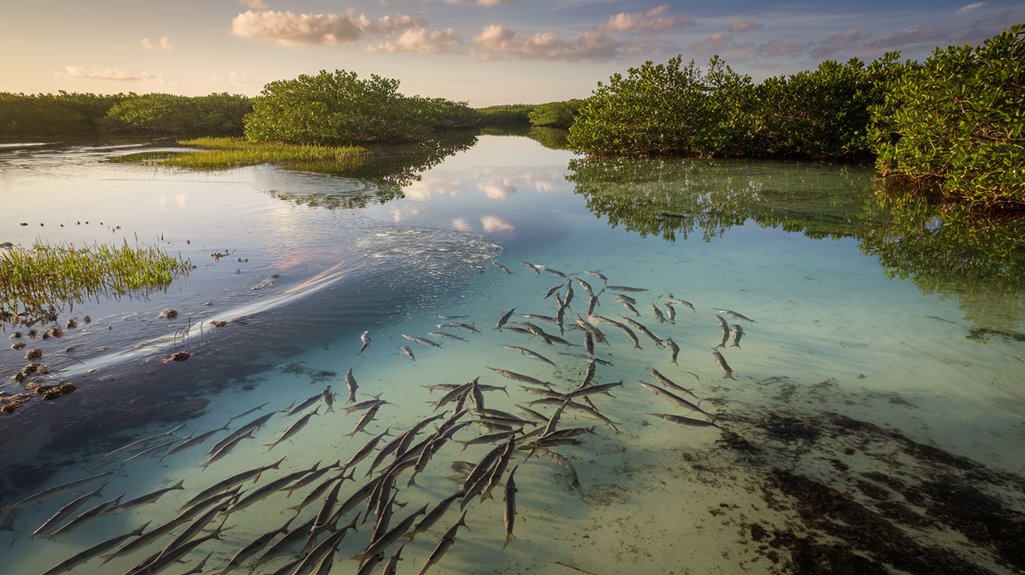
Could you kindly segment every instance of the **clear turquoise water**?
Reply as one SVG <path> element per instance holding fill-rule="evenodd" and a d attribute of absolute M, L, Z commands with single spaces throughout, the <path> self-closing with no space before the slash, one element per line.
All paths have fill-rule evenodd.
<path fill-rule="evenodd" d="M 587 363 L 581 331 L 566 329 L 571 348 L 492 328 L 503 312 L 555 314 L 555 304 L 544 293 L 566 279 L 530 270 L 522 261 L 548 266 L 601 287 L 603 282 L 584 271 L 601 271 L 612 284 L 635 286 L 641 323 L 680 344 L 679 366 L 641 334 L 641 351 L 613 326 L 603 325 L 610 343 L 597 345 L 597 382 L 625 382 L 613 395 L 593 398 L 620 432 L 573 412 L 563 415 L 562 426 L 597 426 L 581 445 L 558 449 L 573 462 L 581 488 L 570 488 L 565 468 L 548 458 L 517 455 L 517 538 L 503 551 L 502 496 L 468 505 L 467 529 L 432 572 L 671 572 L 768 572 L 776 568 L 722 519 L 703 510 L 726 498 L 751 519 L 779 520 L 780 514 L 744 488 L 753 472 L 738 466 L 723 483 L 693 480 L 680 454 L 700 454 L 728 467 L 716 450 L 717 429 L 681 427 L 646 415 L 651 411 L 686 415 L 641 388 L 650 366 L 706 397 L 719 413 L 833 412 L 876 424 L 998 470 L 1022 473 L 1025 393 L 1022 382 L 1023 343 L 1007 337 L 966 338 L 972 328 L 1021 329 L 1009 300 L 1021 303 L 1021 289 L 991 293 L 986 284 L 926 293 L 913 280 L 896 278 L 853 237 L 818 239 L 744 218 L 705 239 L 699 231 L 671 242 L 590 210 L 567 165 L 574 157 L 523 138 L 486 136 L 403 188 L 404 198 L 355 210 L 328 209 L 280 199 L 361 189 L 360 181 L 259 167 L 203 174 L 101 163 L 122 149 L 34 149 L 0 154 L 0 195 L 5 205 L 0 241 L 139 242 L 186 256 L 198 266 L 188 279 L 148 298 L 78 304 L 65 315 L 95 320 L 56 341 L 38 342 L 47 363 L 80 389 L 55 402 L 37 402 L 2 420 L 7 502 L 51 485 L 108 470 L 115 471 L 102 496 L 130 498 L 184 480 L 185 487 L 140 510 L 105 516 L 52 542 L 27 535 L 85 487 L 18 510 L 7 533 L 5 573 L 34 574 L 107 537 L 174 516 L 182 503 L 221 478 L 286 457 L 279 470 L 267 471 L 261 482 L 322 462 L 348 459 L 371 435 L 348 436 L 359 418 L 337 409 L 346 396 L 341 376 L 351 367 L 362 399 L 379 394 L 390 402 L 367 428 L 373 434 L 407 428 L 432 413 L 429 385 L 470 381 L 507 386 L 509 394 L 487 393 L 487 406 L 512 411 L 534 397 L 486 368 L 497 367 L 548 379 L 565 391 L 579 383 Z M 716 164 L 714 174 L 651 170 L 648 192 L 700 186 L 765 198 L 781 190 L 826 188 L 827 221 L 868 196 L 872 173 L 858 168 L 728 163 Z M 227 457 L 202 470 L 206 452 L 215 439 L 166 460 L 102 456 L 119 445 L 184 424 L 179 436 L 215 429 L 249 407 L 283 408 L 328 386 L 340 394 L 333 413 L 318 412 L 294 438 L 266 449 L 296 418 L 280 414 Z M 219 569 L 240 546 L 284 523 L 303 491 L 289 498 L 277 494 L 227 519 L 230 530 L 189 557 L 192 564 L 213 552 L 209 564 Z M 487 448 L 448 444 L 409 488 L 401 481 L 395 518 L 454 493 L 452 460 L 478 461 Z M 722 334 L 716 314 L 725 308 L 749 316 L 741 346 L 722 349 L 737 378 L 725 380 L 710 351 Z M 433 529 L 405 546 L 403 572 L 418 569 L 458 514 L 452 508 Z M 75 573 L 121 573 L 160 547 L 157 543 L 129 558 L 83 564 Z M 650 303 L 671 293 L 694 304 L 695 312 L 678 305 L 675 324 L 659 324 Z M 355 563 L 342 558 L 363 550 L 371 525 L 345 538 L 333 573 L 355 572 Z M 466 342 L 430 336 L 443 316 L 465 316 L 482 334 L 448 329 Z M 616 319 L 629 313 L 605 291 L 596 312 Z M 555 361 L 555 368 L 502 347 L 523 345 Z M 18 370 L 23 352 L 3 351 L 0 362 L 5 374 Z M 576 282 L 569 323 L 586 309 L 586 294 Z M 160 363 L 175 348 L 194 353 L 187 363 Z M 803 460 L 796 467 L 829 480 L 830 470 Z M 802 203 L 796 200 L 775 212 L 801 219 Z M 401 334 L 431 337 L 441 349 L 408 342 Z M 357 354 L 364 329 L 374 338 L 367 352 Z M 174 307 L 178 320 L 159 319 L 160 310 Z M 474 424 L 456 436 L 467 440 L 479 431 Z M 398 348 L 410 345 L 417 360 L 411 363 Z M 233 421 L 233 429 L 266 411 Z M 225 250 L 232 256 L 215 260 L 209 253 Z M 979 308 L 993 323 L 980 325 Z"/>

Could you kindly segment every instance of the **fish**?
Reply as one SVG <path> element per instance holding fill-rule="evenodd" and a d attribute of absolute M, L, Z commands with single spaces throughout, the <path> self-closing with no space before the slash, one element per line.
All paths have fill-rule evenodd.
<path fill-rule="evenodd" d="M 428 558 L 426 562 L 417 575 L 424 575 L 428 570 L 430 566 L 438 562 L 447 551 L 454 543 L 459 526 L 466 526 L 465 519 L 466 512 L 464 511 L 458 522 L 454 525 L 444 534 L 439 542 Z"/>
<path fill-rule="evenodd" d="M 95 490 L 80 496 L 69 502 L 62 507 L 29 535 L 33 538 L 43 534 L 59 525 L 66 518 L 76 511 L 85 501 L 93 497 L 101 495 L 102 490 L 109 484 L 109 480 L 101 485 Z"/>
<path fill-rule="evenodd" d="M 309 530 L 316 518 L 312 517 L 303 524 L 288 531 L 282 539 L 275 543 L 256 559 L 251 567 L 251 572 L 255 572 L 259 567 L 276 556 L 282 553 L 296 542 L 300 540 L 309 533 Z M 299 559 L 295 562 L 296 566 L 302 559 Z"/>
<path fill-rule="evenodd" d="M 311 468 L 297 471 L 288 474 L 259 487 L 254 491 L 249 492 L 232 506 L 232 512 L 236 512 L 246 508 L 275 492 L 283 490 L 285 486 L 292 482 L 318 470 L 320 462 L 316 462 Z"/>
<path fill-rule="evenodd" d="M 84 523 L 100 515 L 106 508 L 118 505 L 124 494 L 115 498 L 102 502 L 91 508 L 81 513 L 74 518 L 57 529 L 41 536 L 48 539 L 54 539 L 63 534 L 70 532 Z"/>
<path fill-rule="evenodd" d="M 652 312 L 654 316 L 659 323 L 665 323 L 667 322 L 666 318 L 664 314 L 658 306 L 654 302 L 651 305 Z"/>
<path fill-rule="evenodd" d="M 563 278 L 567 277 L 566 274 L 556 269 L 545 266 L 541 266 L 541 271 L 555 275 Z"/>
<path fill-rule="evenodd" d="M 630 338 L 634 345 L 634 349 L 644 349 L 639 345 L 639 340 L 634 332 L 626 325 L 621 322 L 599 315 L 590 316 L 609 323 L 610 323 L 625 333 Z"/>
<path fill-rule="evenodd" d="M 269 402 L 265 402 L 257 406 L 249 409 L 229 418 L 225 425 L 225 429 L 229 424 L 236 419 L 243 417 L 263 408 L 264 407 L 269 404 Z"/>
<path fill-rule="evenodd" d="M 302 477 L 298 479 L 293 483 L 289 485 L 280 487 L 280 491 L 287 491 L 286 497 L 290 497 L 293 492 L 315 481 L 332 469 L 340 467 L 340 460 L 337 460 L 335 463 L 309 471 Z"/>
<path fill-rule="evenodd" d="M 381 572 L 381 575 L 396 575 L 398 562 L 401 560 L 401 554 L 404 548 L 404 544 L 399 548 L 395 554 L 391 556 L 384 566 Z"/>
<path fill-rule="evenodd" d="M 360 354 L 368 348 L 372 341 L 368 331 L 363 331 L 360 336 L 361 346 L 359 349 L 358 354 Z"/>
<path fill-rule="evenodd" d="M 381 439 L 390 434 L 387 428 L 386 430 L 378 435 L 373 437 L 344 464 L 342 466 L 343 471 L 356 465 L 372 453 Z"/>
<path fill-rule="evenodd" d="M 422 337 L 405 334 L 400 334 L 403 338 L 416 343 L 423 345 L 437 348 L 441 348 L 441 345 L 431 340 Z"/>
<path fill-rule="evenodd" d="M 597 295 L 590 295 L 586 314 L 589 316 L 592 315 L 594 311 L 596 306 L 600 305 L 599 299 Z"/>
<path fill-rule="evenodd" d="M 294 415 L 304 410 L 323 398 L 323 393 L 318 393 L 309 397 L 298 404 L 290 408 L 285 411 L 286 415 Z"/>
<path fill-rule="evenodd" d="M 176 446 L 165 454 L 160 457 L 159 462 L 161 462 L 165 459 L 193 447 L 197 446 L 205 441 L 215 433 L 228 429 L 228 425 L 227 423 L 220 428 L 210 430 L 199 435 L 191 438 Z"/>
<path fill-rule="evenodd" d="M 287 533 L 290 525 L 298 516 L 294 516 L 288 519 L 284 525 L 274 530 L 265 533 L 255 539 L 240 549 L 233 555 L 225 566 L 220 572 L 223 575 L 242 564 L 247 559 L 264 547 L 275 537 L 279 534 Z"/>
<path fill-rule="evenodd" d="M 459 322 L 447 322 L 442 324 L 436 324 L 435 327 L 440 329 L 449 328 L 461 329 L 473 332 L 474 333 L 478 334 L 482 333 L 473 326 L 475 325 Z"/>
<path fill-rule="evenodd" d="M 320 499 L 324 492 L 331 488 L 336 482 L 340 482 L 345 478 L 343 473 L 330 477 L 316 486 L 301 502 L 288 508 L 299 513 L 307 506 Z M 307 536 L 310 530 L 311 529 L 307 529 Z M 353 475 L 350 472 L 350 477 Z M 312 523 L 310 527 L 312 528 Z"/>
<path fill-rule="evenodd" d="M 698 427 L 718 427 L 718 425 L 713 421 L 700 420 L 678 415 L 662 413 L 649 413 L 649 415 L 661 418 L 665 420 L 683 425 Z"/>
<path fill-rule="evenodd" d="M 282 432 L 282 433 L 273 443 L 265 445 L 268 447 L 267 451 L 269 451 L 277 445 L 293 436 L 307 425 L 312 416 L 319 414 L 319 407 L 312 412 L 307 414 L 292 424 Z"/>
<path fill-rule="evenodd" d="M 564 285 L 565 284 L 561 283 L 549 288 L 549 289 L 543 299 L 547 299 L 561 290 Z"/>
<path fill-rule="evenodd" d="M 596 362 L 592 360 L 585 369 L 584 377 L 581 383 L 577 389 L 581 389 L 585 388 L 590 385 L 595 375 L 596 371 Z"/>
<path fill-rule="evenodd" d="M 520 262 L 534 271 L 539 275 L 540 275 L 542 267 L 544 266 L 542 266 L 525 261 L 520 260 L 522 261 Z"/>
<path fill-rule="evenodd" d="M 210 465 L 222 458 L 233 450 L 242 439 L 252 439 L 255 430 L 249 430 L 246 434 L 242 435 L 233 436 L 231 440 L 211 455 L 203 465 L 202 468 L 204 470 Z"/>
<path fill-rule="evenodd" d="M 566 299 L 561 303 L 562 307 L 569 307 L 572 300 L 574 296 L 574 292 L 572 286 L 572 282 L 568 282 L 566 285 Z"/>
<path fill-rule="evenodd" d="M 678 361 L 677 360 L 680 349 L 679 347 L 672 338 L 668 338 L 665 340 L 663 340 L 666 345 L 668 345 L 671 351 L 671 363 L 678 365 Z"/>
<path fill-rule="evenodd" d="M 646 288 L 642 288 L 634 287 L 619 285 L 608 285 L 607 288 L 609 290 L 621 292 L 643 292 L 650 291 Z"/>
<path fill-rule="evenodd" d="M 584 347 L 587 354 L 593 357 L 594 355 L 594 339 L 591 332 L 585 332 L 584 337 Z"/>
<path fill-rule="evenodd" d="M 152 521 L 148 521 L 130 532 L 118 535 L 105 540 L 90 547 L 65 560 L 44 572 L 42 575 L 57 575 L 74 568 L 90 560 L 115 547 L 123 541 L 129 538 L 140 536 Z"/>
<path fill-rule="evenodd" d="M 669 293 L 665 301 L 668 304 L 679 305 L 683 305 L 689 308 L 693 311 L 695 311 L 694 306 L 688 301 L 684 300 L 674 297 L 672 293 Z"/>
<path fill-rule="evenodd" d="M 586 291 L 589 297 L 594 297 L 595 295 L 591 285 L 583 279 L 579 278 L 574 278 L 584 291 Z"/>
<path fill-rule="evenodd" d="M 595 393 L 607 393 L 610 389 L 623 385 L 623 381 L 621 380 L 617 382 L 595 385 L 587 387 L 579 388 L 569 393 L 563 395 L 563 399 L 571 399 Z"/>
<path fill-rule="evenodd" d="M 212 556 L 213 552 L 212 551 L 203 559 L 191 569 L 181 574 L 183 575 L 202 575 L 204 572 L 206 564 Z"/>
<path fill-rule="evenodd" d="M 695 404 L 665 389 L 649 383 L 641 381 L 641 385 L 650 391 L 679 406 L 688 409 L 701 413 L 705 415 L 710 415 Z"/>
<path fill-rule="evenodd" d="M 553 366 L 557 365 L 547 358 L 537 353 L 523 347 L 507 345 L 503 344 L 502 347 L 509 350 L 518 352 L 527 357 L 547 363 Z"/>
<path fill-rule="evenodd" d="M 258 480 L 264 471 L 271 469 L 278 469 L 280 464 L 284 461 L 285 457 L 281 457 L 277 462 L 270 464 L 253 468 L 236 474 L 218 482 L 211 486 L 203 490 L 184 504 L 182 508 L 188 507 L 200 503 L 204 499 L 227 491 L 251 479 Z"/>
<path fill-rule="evenodd" d="M 355 393 L 358 385 L 355 379 L 352 374 L 352 368 L 350 367 L 347 371 L 344 377 L 344 381 L 349 393 L 346 402 L 355 402 Z M 349 413 L 348 408 L 345 408 L 348 410 L 345 412 Z"/>
<path fill-rule="evenodd" d="M 639 322 L 625 316 L 620 316 L 626 321 L 643 334 L 653 340 L 656 345 L 660 345 L 663 339 L 655 335 L 645 326 Z"/>
<path fill-rule="evenodd" d="M 510 317 L 515 311 L 515 307 L 514 307 L 501 315 L 496 324 L 494 328 L 496 330 L 501 331 L 504 325 L 506 324 Z"/>
<path fill-rule="evenodd" d="M 670 323 L 675 324 L 676 311 L 674 307 L 670 302 L 666 301 L 667 318 Z"/>
<path fill-rule="evenodd" d="M 460 336 L 440 331 L 432 331 L 427 333 L 429 335 L 462 341 L 467 341 L 466 339 Z"/>
<path fill-rule="evenodd" d="M 504 449 L 497 460 L 495 465 L 488 477 L 487 484 L 481 493 L 481 500 L 491 497 L 491 492 L 500 480 L 506 468 L 515 449 L 516 436 L 514 435 L 509 437 L 508 442 L 504 445 Z"/>
<path fill-rule="evenodd" d="M 538 448 L 538 452 L 549 456 L 562 465 L 569 471 L 571 480 L 571 486 L 575 488 L 579 488 L 580 484 L 576 470 L 569 459 L 555 451 L 547 448 Z"/>
<path fill-rule="evenodd" d="M 376 540 L 370 542 L 367 547 L 362 553 L 352 556 L 352 559 L 362 562 L 378 553 L 384 549 L 408 531 L 418 516 L 427 512 L 427 504 L 415 511 L 405 518 L 397 525 Z"/>
<path fill-rule="evenodd" d="M 126 510 L 142 506 L 156 501 L 165 494 L 171 491 L 180 490 L 184 490 L 184 478 L 174 485 L 154 491 L 125 502 L 119 504 L 104 511 L 103 514 L 115 514 L 120 512 Z"/>
<path fill-rule="evenodd" d="M 353 436 L 363 430 L 374 418 L 381 405 L 379 404 L 370 408 L 357 423 L 355 429 L 351 432 L 344 435 L 347 437 Z"/>
<path fill-rule="evenodd" d="M 103 457 L 109 457 L 118 453 L 129 450 L 137 446 L 142 445 L 160 437 L 171 435 L 184 427 L 184 423 L 172 429 L 146 437 L 133 442 L 106 453 Z"/>
<path fill-rule="evenodd" d="M 415 362 L 416 360 L 412 350 L 409 346 L 404 345 L 399 348 L 410 360 L 410 361 Z"/>
<path fill-rule="evenodd" d="M 492 264 L 496 266 L 500 269 L 507 274 L 512 275 L 512 272 L 505 266 L 498 262 L 494 260 L 492 260 Z"/>
<path fill-rule="evenodd" d="M 189 554 L 197 547 L 211 540 L 216 539 L 220 541 L 221 529 L 220 527 L 212 533 L 189 541 L 171 549 L 149 562 L 138 566 L 125 575 L 149 575 L 157 573 L 175 564 L 183 557 Z"/>
<path fill-rule="evenodd" d="M 530 376 L 507 370 L 498 368 L 489 367 L 487 368 L 508 379 L 519 382 L 534 385 L 547 387 L 551 386 L 551 382 L 541 380 Z"/>
<path fill-rule="evenodd" d="M 737 312 L 726 309 L 718 309 L 719 313 L 724 313 L 734 318 L 752 323 L 757 323 L 756 321 L 745 316 Z"/>
<path fill-rule="evenodd" d="M 608 279 L 605 275 L 598 271 L 589 271 L 591 270 L 583 272 L 600 279 L 605 283 L 607 284 Z"/>
<path fill-rule="evenodd" d="M 506 538 L 503 547 L 503 551 L 512 539 L 514 539 L 513 531 L 514 527 L 516 512 L 516 508 L 515 497 L 518 490 L 514 480 L 514 475 L 519 466 L 515 466 L 510 473 L 505 486 L 504 509 L 504 522 L 506 530 Z"/>
<path fill-rule="evenodd" d="M 726 343 L 730 337 L 730 327 L 727 322 L 722 316 L 717 314 L 716 316 L 720 323 L 722 330 L 722 337 L 720 342 L 715 348 L 724 347 Z"/>
<path fill-rule="evenodd" d="M 322 391 L 324 402 L 328 405 L 326 412 L 334 413 L 333 405 L 334 401 L 335 394 L 331 391 L 330 384 Z"/>
<path fill-rule="evenodd" d="M 724 378 L 729 378 L 735 380 L 734 373 L 726 361 L 726 360 L 718 350 L 713 349 L 713 352 L 716 362 L 724 373 Z"/>
<path fill-rule="evenodd" d="M 733 324 L 734 336 L 734 340 L 730 347 L 735 347 L 740 348 L 740 340 L 745 333 L 742 326 L 739 324 Z"/>
<path fill-rule="evenodd" d="M 700 400 L 690 389 L 684 388 L 668 378 L 654 368 L 646 368 L 646 371 L 661 385 L 681 391 L 690 395 Z"/>
<path fill-rule="evenodd" d="M 337 500 L 339 492 L 344 481 L 344 478 L 338 478 L 333 488 L 330 489 L 321 506 L 310 529 L 307 544 L 312 544 L 318 534 L 327 527 L 332 516 L 332 511 Z"/>
<path fill-rule="evenodd" d="M 125 459 L 122 463 L 127 463 L 139 458 L 149 455 L 172 444 L 182 441 L 183 439 L 175 438 L 144 449 Z M 191 436 L 184 438 L 187 441 L 191 439 Z"/>
<path fill-rule="evenodd" d="M 218 442 L 208 451 L 208 455 L 213 455 L 224 448 L 228 444 L 233 442 L 237 443 L 238 439 L 244 436 L 247 436 L 256 431 L 260 428 L 275 415 L 275 412 L 271 412 L 260 417 L 242 426 Z"/>
<path fill-rule="evenodd" d="M 615 294 L 615 298 L 618 302 L 626 304 L 636 305 L 637 303 L 636 299 L 630 296 L 623 294 Z"/>

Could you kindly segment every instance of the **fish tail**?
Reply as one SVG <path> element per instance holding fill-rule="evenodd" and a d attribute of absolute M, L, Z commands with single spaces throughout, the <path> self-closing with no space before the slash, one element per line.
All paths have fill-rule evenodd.
<path fill-rule="evenodd" d="M 503 545 L 502 549 L 504 550 L 511 540 L 515 539 L 516 538 L 512 532 L 508 532 L 506 536 L 505 542 Z"/>
<path fill-rule="evenodd" d="M 326 413 L 334 413 L 335 411 L 333 408 L 333 406 L 328 406 Z"/>

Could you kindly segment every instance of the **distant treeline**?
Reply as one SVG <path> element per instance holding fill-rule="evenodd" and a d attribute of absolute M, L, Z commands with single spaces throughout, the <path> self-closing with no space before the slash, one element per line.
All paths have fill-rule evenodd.
<path fill-rule="evenodd" d="M 731 69 L 721 58 L 713 57 L 705 70 L 678 57 L 657 65 L 650 61 L 601 83 L 578 111 L 569 133 L 569 147 L 592 156 L 660 156 L 751 157 L 850 160 L 874 159 L 878 170 L 894 188 L 939 192 L 944 198 L 985 211 L 1024 211 L 1025 203 L 1025 25 L 1016 25 L 979 46 L 957 46 L 936 50 L 925 62 L 900 61 L 898 52 L 889 53 L 867 65 L 856 58 L 842 64 L 828 59 L 814 70 L 770 78 L 758 84 Z"/>

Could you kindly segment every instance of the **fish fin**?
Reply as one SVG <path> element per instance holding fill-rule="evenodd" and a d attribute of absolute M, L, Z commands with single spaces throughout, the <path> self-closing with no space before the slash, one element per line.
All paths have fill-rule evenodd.
<path fill-rule="evenodd" d="M 504 543 L 502 549 L 504 550 L 511 540 L 516 539 L 515 535 L 514 534 L 510 532 L 509 534 L 508 532 Z"/>
<path fill-rule="evenodd" d="M 328 406 L 326 413 L 334 413 L 335 411 L 332 406 Z"/>

